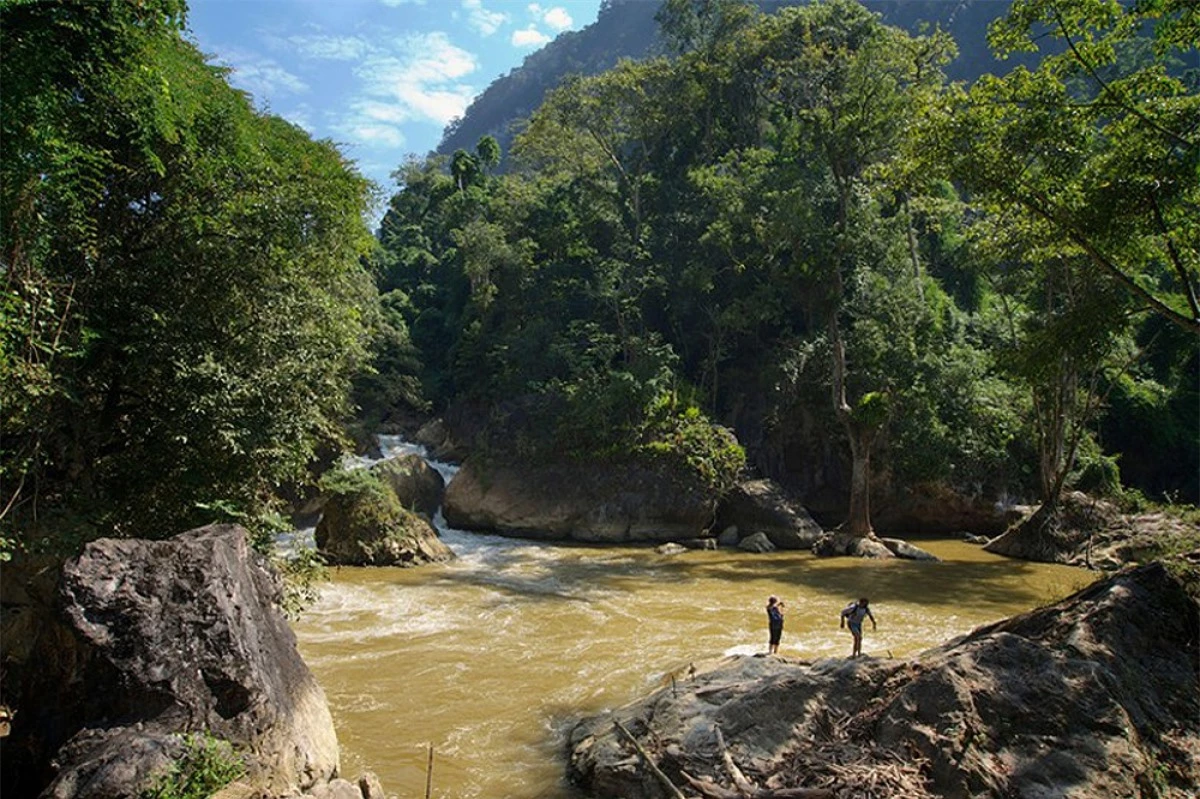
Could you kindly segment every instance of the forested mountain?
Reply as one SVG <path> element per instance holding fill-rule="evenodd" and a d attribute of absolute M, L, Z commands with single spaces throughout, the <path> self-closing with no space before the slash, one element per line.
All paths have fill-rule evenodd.
<path fill-rule="evenodd" d="M 614 66 L 622 58 L 638 59 L 663 53 L 665 46 L 659 35 L 656 19 L 662 0 L 605 0 L 596 21 L 577 32 L 566 32 L 525 59 L 522 65 L 496 80 L 470 104 L 463 116 L 449 124 L 436 151 L 447 156 L 461 148 L 469 149 L 484 135 L 494 136 L 507 153 L 517 126 L 540 105 L 546 94 L 570 74 L 595 75 Z M 958 55 L 945 67 L 949 79 L 971 79 L 998 66 L 986 43 L 987 25 L 1008 10 L 1009 0 L 865 0 L 864 7 L 880 15 L 885 23 L 916 33 L 924 27 L 937 27 L 951 34 L 959 46 Z M 758 0 L 756 6 L 771 14 L 786 6 L 802 5 L 806 0 Z"/>
<path fill-rule="evenodd" d="M 500 458 L 610 457 L 622 453 L 682 453 L 698 469 L 728 463 L 718 441 L 700 436 L 708 418 L 734 429 L 753 470 L 792 486 L 816 512 L 860 534 L 871 526 L 868 500 L 931 485 L 965 496 L 1039 498 L 1051 512 L 1066 489 L 1197 500 L 1200 285 L 1200 106 L 1195 69 L 1197 9 L 1179 1 L 1129 8 L 1084 1 L 1019 0 L 991 35 L 994 55 L 1026 54 L 1028 65 L 966 85 L 950 82 L 957 48 L 949 33 L 895 28 L 853 0 L 837 0 L 765 12 L 736 0 L 668 0 L 663 39 L 666 56 L 623 62 L 592 77 L 570 77 L 544 99 L 512 146 L 512 170 L 497 175 L 497 142 L 484 136 L 473 151 L 408 162 L 379 231 L 378 286 L 396 335 L 389 359 L 418 362 L 423 395 L 439 409 L 472 407 L 486 430 L 477 443 Z M 951 5 L 981 24 L 996 4 L 894 3 L 895 12 Z M 387 403 L 363 403 L 379 415 Z"/>

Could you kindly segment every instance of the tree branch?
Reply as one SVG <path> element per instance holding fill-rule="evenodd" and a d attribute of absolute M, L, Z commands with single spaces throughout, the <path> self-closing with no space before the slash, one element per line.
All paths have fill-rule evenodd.
<path fill-rule="evenodd" d="M 1157 313 L 1191 333 L 1200 333 L 1200 316 L 1190 318 L 1170 307 L 1135 280 L 1107 258 L 1089 241 L 1087 237 L 1072 226 L 1059 219 L 1048 206 L 1049 202 L 1043 197 L 1037 195 L 1023 196 L 1018 192 L 1014 192 L 1014 199 L 1039 216 L 1048 221 L 1066 233 L 1067 237 L 1081 248 L 1096 265 L 1116 279 L 1146 303 Z"/>
<path fill-rule="evenodd" d="M 1200 319 L 1200 303 L 1197 298 L 1196 288 L 1184 264 L 1167 227 L 1158 202 L 1154 192 L 1150 192 L 1149 199 L 1156 223 L 1163 236 L 1171 262 L 1182 284 L 1194 318 Z"/>
<path fill-rule="evenodd" d="M 618 721 L 614 719 L 614 726 L 634 747 L 639 757 L 643 763 L 672 799 L 688 799 L 684 795 L 665 773 L 660 770 L 647 752 L 627 728 Z"/>
<path fill-rule="evenodd" d="M 1102 92 L 1114 98 L 1119 107 L 1132 114 L 1155 130 L 1187 147 L 1195 146 L 1195 142 L 1160 125 L 1129 103 L 1108 84 L 1100 76 L 1093 67 L 1078 50 L 1065 25 L 1057 6 L 1052 6 L 1055 20 L 1069 48 L 1077 61 L 1100 87 Z"/>

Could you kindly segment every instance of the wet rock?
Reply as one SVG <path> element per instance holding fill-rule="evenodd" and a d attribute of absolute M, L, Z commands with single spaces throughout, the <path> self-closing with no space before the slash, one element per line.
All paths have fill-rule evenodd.
<path fill-rule="evenodd" d="M 777 788 L 819 784 L 846 795 L 949 797 L 1006 796 L 1084 799 L 1102 796 L 1144 796 L 1150 783 L 1156 796 L 1184 799 L 1200 781 L 1200 693 L 1196 692 L 1200 654 L 1198 605 L 1160 564 L 1152 564 L 1096 583 L 1057 604 L 987 626 L 910 660 L 822 660 L 811 664 L 773 658 L 731 657 L 703 667 L 686 685 L 663 689 L 640 701 L 577 725 L 570 734 L 570 777 L 597 798 L 647 799 L 660 795 L 614 726 L 617 720 L 634 734 L 664 772 L 683 786 L 682 773 L 725 778 L 714 738 L 719 725 L 732 759 L 757 780 Z"/>
<path fill-rule="evenodd" d="M 657 546 L 655 550 L 658 554 L 672 556 L 686 553 L 688 548 L 679 543 L 672 542 Z"/>
<path fill-rule="evenodd" d="M 381 783 L 377 775 L 372 772 L 365 772 L 358 778 L 358 785 L 363 799 L 387 799 Z"/>
<path fill-rule="evenodd" d="M 738 544 L 738 548 L 746 552 L 759 553 L 767 553 L 775 551 L 776 547 L 766 533 L 758 532 L 741 539 Z"/>
<path fill-rule="evenodd" d="M 711 524 L 717 501 L 696 475 L 660 464 L 575 462 L 535 465 L 507 465 L 469 459 L 447 488 L 443 511 L 449 524 L 457 528 L 489 531 L 531 538 L 609 543 L 674 541 L 700 536 Z"/>
<path fill-rule="evenodd" d="M 991 539 L 986 536 L 970 534 L 969 533 L 962 536 L 963 541 L 970 544 L 979 545 L 986 545 Z"/>
<path fill-rule="evenodd" d="M 724 547 L 736 547 L 740 539 L 740 532 L 736 525 L 732 525 L 723 529 L 717 539 L 719 546 Z"/>
<path fill-rule="evenodd" d="M 895 538 L 880 537 L 879 540 L 882 543 L 897 557 L 905 559 L 927 561 L 939 561 L 938 557 L 904 540 Z"/>
<path fill-rule="evenodd" d="M 886 559 L 896 557 L 891 549 L 879 539 L 873 536 L 854 536 L 835 531 L 831 531 L 823 535 L 814 542 L 812 549 L 813 553 L 820 557 L 831 557 L 846 556 L 879 559 Z"/>
<path fill-rule="evenodd" d="M 421 426 L 416 432 L 413 438 L 415 442 L 426 447 L 431 457 L 436 460 L 458 463 L 465 459 L 467 452 L 466 448 L 454 438 L 444 420 L 440 419 L 433 419 Z"/>
<path fill-rule="evenodd" d="M 453 553 L 441 540 L 428 520 L 403 508 L 394 493 L 387 489 L 372 490 L 369 486 L 359 490 L 330 497 L 315 532 L 316 546 L 331 564 L 365 566 L 413 566 L 453 559 Z"/>
<path fill-rule="evenodd" d="M 65 564 L 53 605 L 41 609 L 41 623 L 20 659 L 5 651 L 4 692 L 18 708 L 11 736 L 4 741 L 4 795 L 43 795 L 63 799 L 108 799 L 133 795 L 179 751 L 178 733 L 204 728 L 251 754 L 251 779 L 265 790 L 282 793 L 330 778 L 338 769 L 337 741 L 323 692 L 297 653 L 294 635 L 278 608 L 281 588 L 276 575 L 248 546 L 245 531 L 234 525 L 211 525 L 162 541 L 104 539 L 90 543 L 79 557 Z"/>
<path fill-rule="evenodd" d="M 363 794 L 358 786 L 344 779 L 337 778 L 317 786 L 311 792 L 312 799 L 363 799 Z"/>
<path fill-rule="evenodd" d="M 382 461 L 372 466 L 372 471 L 392 489 L 400 503 L 405 509 L 421 514 L 428 518 L 432 518 L 441 504 L 445 489 L 445 481 L 441 474 L 427 463 L 424 458 L 414 453 L 399 456 Z"/>
<path fill-rule="evenodd" d="M 717 525 L 724 528 L 734 527 L 744 535 L 760 532 L 765 534 L 777 549 L 794 550 L 809 549 L 823 531 L 800 503 L 788 497 L 780 486 L 772 480 L 742 481 L 722 499 L 718 510 Z"/>
<path fill-rule="evenodd" d="M 718 549 L 718 544 L 717 539 L 710 537 L 699 537 L 697 538 L 686 539 L 676 542 L 688 549 L 696 550 L 711 551 Z"/>

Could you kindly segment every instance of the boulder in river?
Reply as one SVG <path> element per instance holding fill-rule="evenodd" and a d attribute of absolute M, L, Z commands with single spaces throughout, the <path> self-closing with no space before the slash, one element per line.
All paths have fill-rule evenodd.
<path fill-rule="evenodd" d="M 441 504 L 445 489 L 445 481 L 441 474 L 419 455 L 410 453 L 380 461 L 371 467 L 372 471 L 386 484 L 390 487 L 403 507 L 432 519 Z"/>
<path fill-rule="evenodd" d="M 888 559 L 896 556 L 892 549 L 881 540 L 873 535 L 867 536 L 854 536 L 835 530 L 824 534 L 815 541 L 812 547 L 813 554 L 823 557 L 849 556 L 876 559 Z"/>
<path fill-rule="evenodd" d="M 534 538 L 609 543 L 638 542 L 663 542 L 700 537 L 713 521 L 716 498 L 695 474 L 653 463 L 564 462 L 540 465 L 506 465 L 474 457 L 468 460 L 447 488 L 443 511 L 448 523 L 456 528 L 493 531 L 503 534 Z"/>
<path fill-rule="evenodd" d="M 938 557 L 929 552 L 902 539 L 883 537 L 878 540 L 891 551 L 896 557 L 913 560 L 932 561 L 939 561 Z"/>
<path fill-rule="evenodd" d="M 717 524 L 721 530 L 734 525 L 743 537 L 758 533 L 765 534 L 776 549 L 787 550 L 810 549 L 823 531 L 800 503 L 787 496 L 779 485 L 771 480 L 761 479 L 741 482 L 722 498 L 718 509 Z"/>
<path fill-rule="evenodd" d="M 234 525 L 211 525 L 162 541 L 103 539 L 88 544 L 81 555 L 61 567 L 53 596 L 42 596 L 46 573 L 25 582 L 33 589 L 23 597 L 7 590 L 4 608 L 4 697 L 15 709 L 11 735 L 3 740 L 2 770 L 5 796 L 44 796 L 59 799 L 113 799 L 135 795 L 180 752 L 180 733 L 205 730 L 247 753 L 252 783 L 278 795 L 329 780 L 339 770 L 337 741 L 324 693 L 297 652 L 295 637 L 278 607 L 281 585 L 275 572 L 248 547 L 246 531 Z M 6 568 L 5 582 L 16 576 Z"/>
<path fill-rule="evenodd" d="M 466 457 L 467 449 L 454 438 L 444 420 L 440 419 L 432 419 L 420 427 L 412 437 L 415 442 L 426 447 L 431 457 L 440 461 L 460 462 Z"/>
<path fill-rule="evenodd" d="M 1192 797 L 1200 778 L 1200 710 L 1197 602 L 1160 563 L 1115 574 L 1053 605 L 983 627 L 909 660 L 827 659 L 811 663 L 776 658 L 728 657 L 638 702 L 579 723 L 569 735 L 569 776 L 597 798 L 649 799 L 664 795 L 662 779 L 687 788 L 689 779 L 727 785 L 731 781 L 722 754 L 764 790 L 829 789 L 832 796 L 887 797 L 1061 797 L 1065 799 L 1149 796 L 1177 799 Z M 658 776 L 642 762 L 622 726 L 657 768 Z"/>
<path fill-rule="evenodd" d="M 403 507 L 393 491 L 372 475 L 356 476 L 351 486 L 344 487 L 329 498 L 315 532 L 315 541 L 318 549 L 331 564 L 363 566 L 412 566 L 453 559 L 453 553 L 441 540 L 428 520 Z"/>
<path fill-rule="evenodd" d="M 979 494 L 965 493 L 942 483 L 919 483 L 901 488 L 881 501 L 872 516 L 872 522 L 876 530 L 893 535 L 907 531 L 918 531 L 923 535 L 951 535 L 967 529 L 975 534 L 993 536 L 999 534 L 1022 516 L 1019 509 Z"/>
<path fill-rule="evenodd" d="M 741 539 L 738 544 L 738 548 L 744 551 L 759 554 L 772 552 L 777 549 L 765 532 L 756 532 Z"/>

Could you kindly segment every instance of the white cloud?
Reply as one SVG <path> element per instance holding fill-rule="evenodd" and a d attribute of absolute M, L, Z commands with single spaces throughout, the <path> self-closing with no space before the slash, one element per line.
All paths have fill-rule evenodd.
<path fill-rule="evenodd" d="M 550 37 L 536 29 L 535 25 L 530 25 L 528 28 L 520 30 L 514 31 L 511 38 L 511 44 L 516 47 L 534 47 L 542 45 L 550 41 Z"/>
<path fill-rule="evenodd" d="M 312 118 L 312 107 L 306 103 L 302 103 L 284 112 L 278 112 L 279 115 L 288 121 L 304 129 L 311 134 L 314 134 L 315 130 Z"/>
<path fill-rule="evenodd" d="M 381 0 L 383 5 L 391 7 L 397 7 L 408 4 L 425 5 L 426 0 Z"/>
<path fill-rule="evenodd" d="M 402 132 L 392 125 L 371 122 L 367 120 L 353 118 L 338 126 L 338 130 L 358 143 L 370 146 L 378 146 L 398 149 L 404 146 L 406 140 Z"/>
<path fill-rule="evenodd" d="M 402 147 L 405 140 L 400 126 L 411 121 L 421 121 L 444 125 L 451 119 L 462 114 L 476 92 L 461 80 L 478 69 L 478 61 L 473 54 L 452 44 L 444 32 L 413 35 L 395 40 L 392 48 L 379 48 L 354 67 L 354 74 L 363 84 L 362 93 L 350 103 L 350 113 L 334 125 L 340 133 L 362 143 L 391 147 Z"/>
<path fill-rule="evenodd" d="M 530 14 L 536 19 L 540 18 L 542 14 L 542 7 L 537 3 L 532 3 L 527 6 L 527 8 Z"/>
<path fill-rule="evenodd" d="M 363 58 L 374 50 L 371 44 L 363 38 L 355 36 L 300 35 L 293 35 L 286 40 L 303 55 L 311 58 L 346 61 L 353 61 Z"/>
<path fill-rule="evenodd" d="M 552 28 L 556 30 L 561 31 L 571 28 L 573 24 L 573 19 L 565 9 L 561 7 L 554 7 L 545 12 L 543 17 L 543 21 Z"/>
<path fill-rule="evenodd" d="M 252 94 L 258 101 L 268 101 L 281 95 L 307 92 L 309 88 L 305 82 L 272 59 L 250 52 L 234 49 L 224 50 L 222 61 L 234 70 L 229 79 L 232 84 Z"/>
<path fill-rule="evenodd" d="M 502 24 L 508 21 L 508 15 L 502 12 L 492 11 L 483 8 L 481 0 L 462 0 L 462 6 L 468 13 L 468 23 L 483 36 L 489 36 L 496 32 Z"/>

